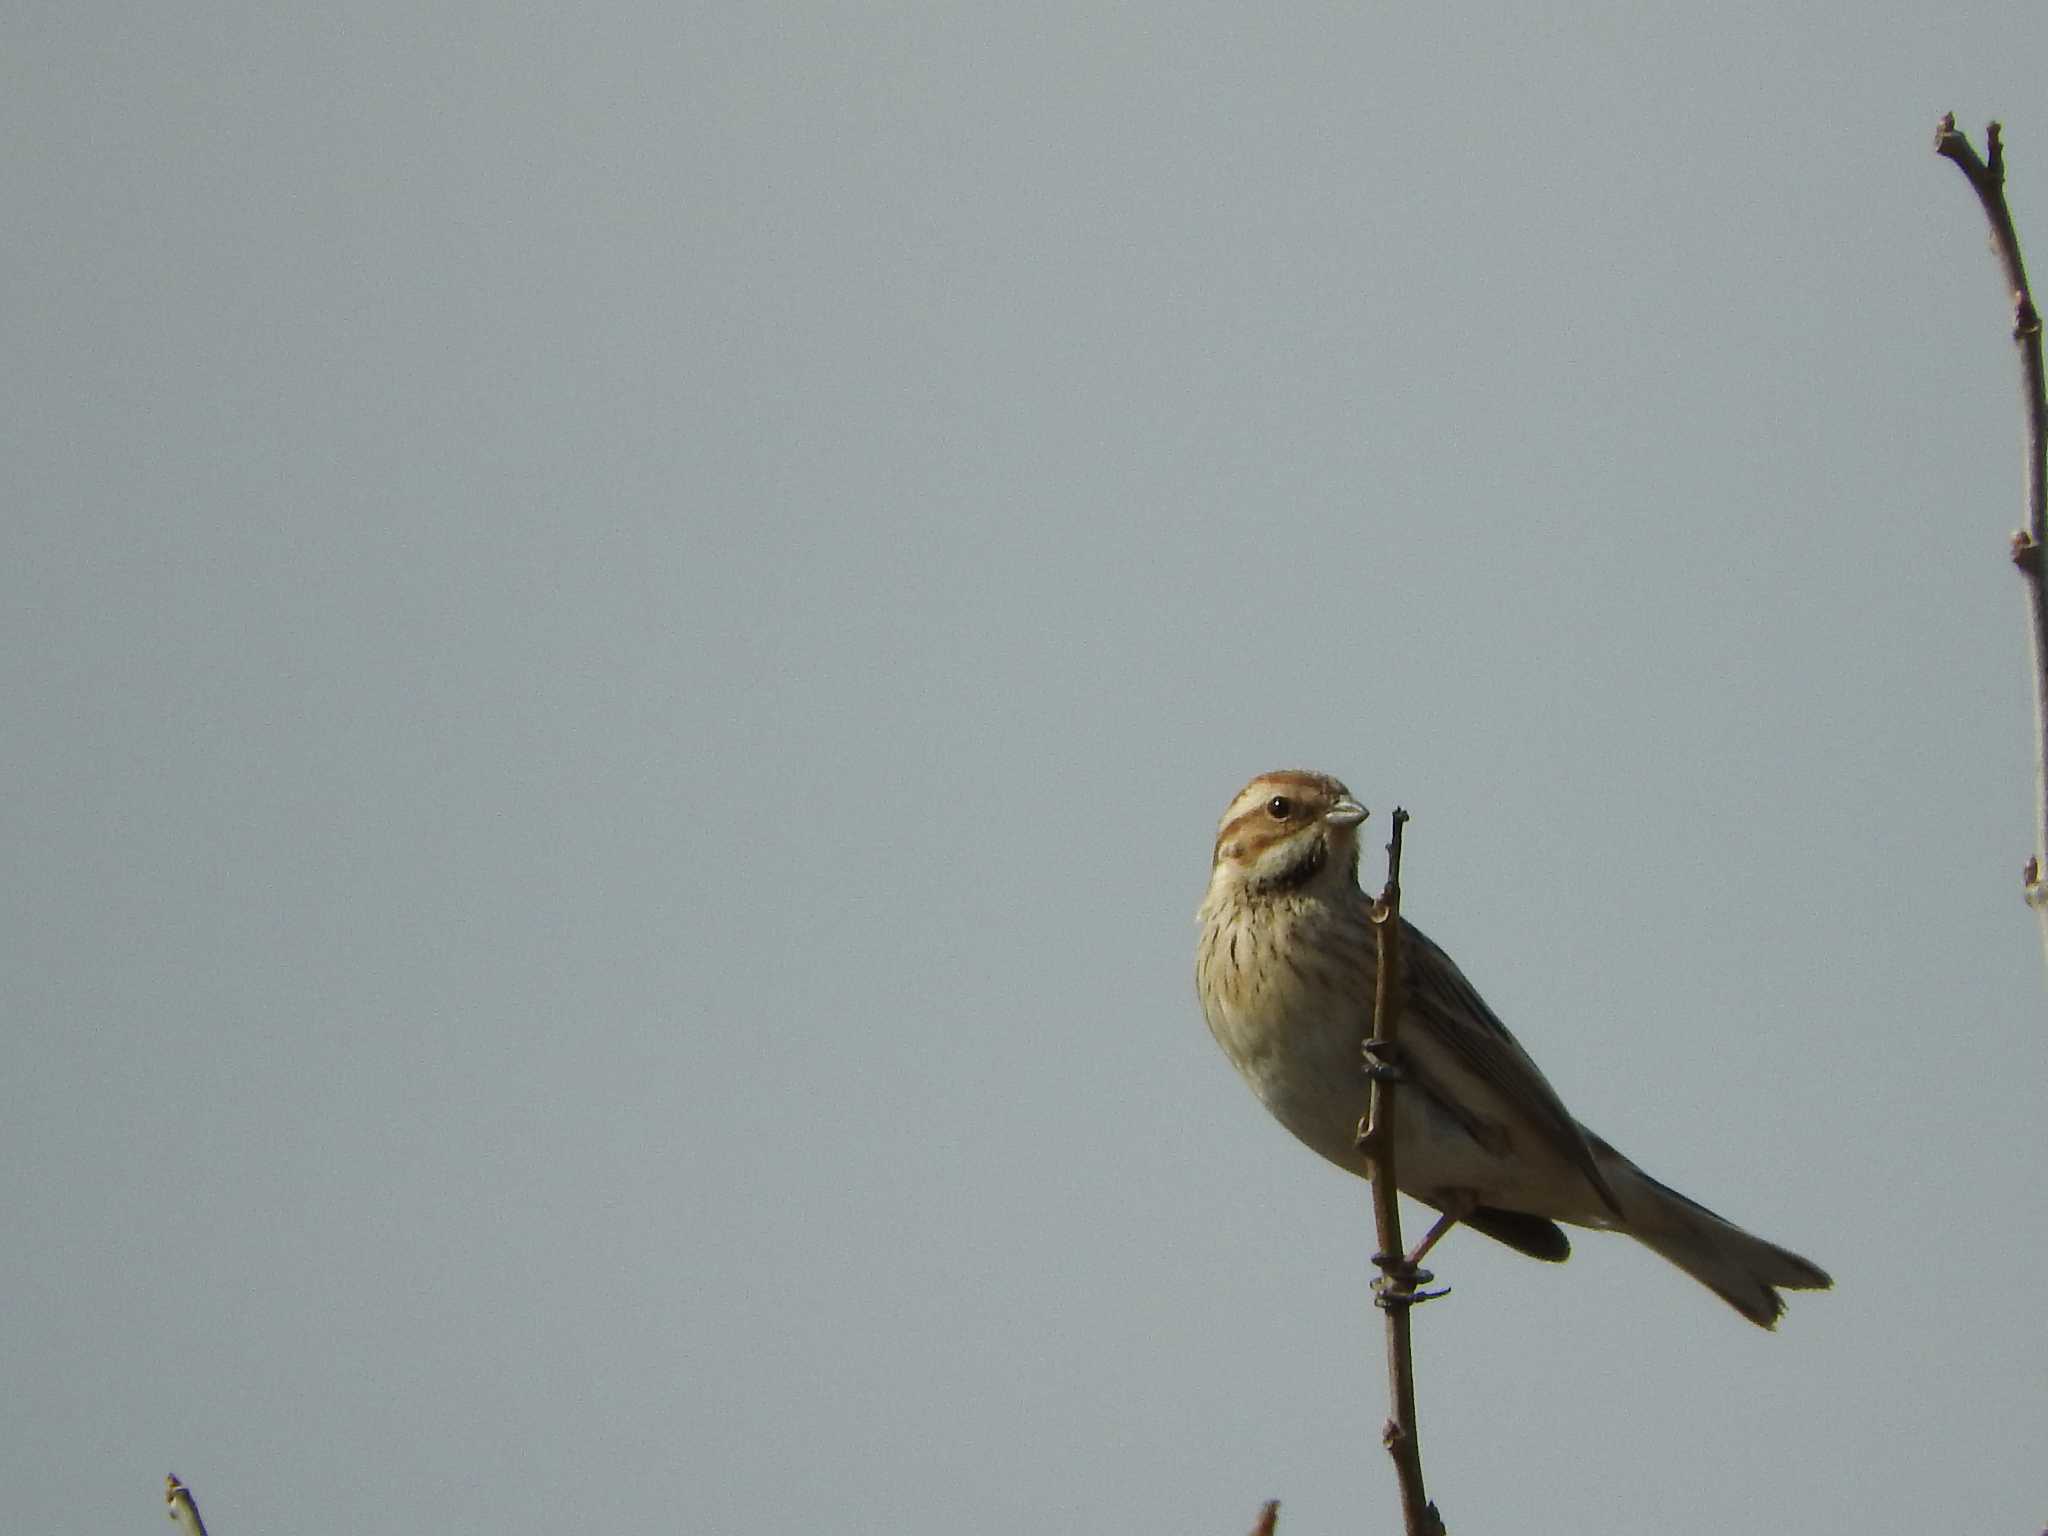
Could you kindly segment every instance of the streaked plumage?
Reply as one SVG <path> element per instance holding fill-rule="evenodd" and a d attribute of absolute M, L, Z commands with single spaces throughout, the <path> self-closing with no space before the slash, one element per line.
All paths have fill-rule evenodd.
<path fill-rule="evenodd" d="M 1778 1289 L 1826 1289 L 1830 1277 L 1800 1256 L 1759 1239 L 1658 1182 L 1573 1118 L 1528 1054 L 1444 952 L 1404 920 L 1402 1065 L 1408 1085 L 1397 1120 L 1396 1164 L 1403 1191 L 1443 1211 L 1472 1206 L 1463 1223 L 1537 1258 L 1562 1261 L 1570 1247 L 1558 1223 L 1626 1232 L 1686 1271 L 1758 1325 L 1771 1328 L 1785 1307 Z M 1360 1051 L 1370 1029 L 1376 959 L 1367 897 L 1357 884 L 1357 826 L 1365 814 L 1341 783 L 1324 774 L 1290 771 L 1259 776 L 1234 798 L 1219 827 L 1197 954 L 1197 988 L 1211 1031 L 1267 1108 L 1304 1143 L 1340 1167 L 1367 1176 L 1370 1164 L 1354 1143 L 1370 1090 Z"/>

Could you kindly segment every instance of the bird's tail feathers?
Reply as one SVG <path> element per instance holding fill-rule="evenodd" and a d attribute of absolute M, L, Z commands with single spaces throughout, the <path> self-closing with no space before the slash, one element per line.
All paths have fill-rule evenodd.
<path fill-rule="evenodd" d="M 1630 1165 L 1633 1176 L 1621 1188 L 1630 1234 L 1717 1294 L 1750 1321 L 1769 1330 L 1787 1308 L 1779 1289 L 1816 1290 L 1831 1288 L 1831 1277 L 1801 1256 L 1750 1233 Z"/>

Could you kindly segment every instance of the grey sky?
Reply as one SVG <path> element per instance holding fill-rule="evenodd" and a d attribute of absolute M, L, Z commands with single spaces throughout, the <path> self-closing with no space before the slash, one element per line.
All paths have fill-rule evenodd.
<path fill-rule="evenodd" d="M 1205 1034 L 1190 959 L 1214 816 L 1252 772 L 1295 764 L 1337 772 L 1377 811 L 1410 807 L 1409 910 L 1462 961 L 1578 1113 L 1655 1173 L 1836 1274 L 1766 1337 L 1633 1244 L 1586 1235 L 1562 1269 L 1458 1237 L 1436 1267 L 1457 1293 L 1418 1318 L 1428 1468 L 1455 1529 L 2031 1531 L 2044 1520 L 2044 1001 L 2036 932 L 2018 900 L 2028 783 L 2021 606 L 2001 546 L 2017 515 L 2016 373 L 1975 200 L 1930 147 L 1937 114 L 2007 115 L 2018 218 L 2048 262 L 2048 10 L 1895 4 L 1343 6 L 15 6 L 5 28 L 4 545 L 8 1063 L 0 1082 L 0 1483 L 23 1531 L 153 1530 L 165 1471 L 190 1481 L 217 1536 L 355 1531 L 1241 1531 L 1271 1495 L 1291 1533 L 1392 1526 L 1366 1195 L 1271 1125 Z"/>

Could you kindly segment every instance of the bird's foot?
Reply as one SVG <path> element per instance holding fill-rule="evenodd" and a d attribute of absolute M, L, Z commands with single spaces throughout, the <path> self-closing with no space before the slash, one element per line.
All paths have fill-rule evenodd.
<path fill-rule="evenodd" d="M 1432 1290 L 1418 1287 L 1433 1278 L 1427 1271 L 1415 1271 L 1415 1283 L 1411 1284 L 1390 1276 L 1375 1281 L 1373 1287 L 1375 1306 L 1383 1310 L 1404 1310 L 1451 1293 L 1448 1287 Z"/>
<path fill-rule="evenodd" d="M 1410 1256 L 1376 1253 L 1371 1260 L 1382 1272 L 1381 1278 L 1374 1282 L 1376 1286 L 1405 1285 L 1412 1289 L 1424 1287 L 1435 1279 L 1433 1273 L 1418 1266 Z"/>
<path fill-rule="evenodd" d="M 1388 1310 L 1409 1307 L 1448 1294 L 1448 1288 L 1437 1290 L 1426 1289 L 1435 1278 L 1431 1272 L 1421 1268 L 1407 1255 L 1376 1253 L 1372 1260 L 1383 1272 L 1373 1285 L 1376 1306 Z"/>
<path fill-rule="evenodd" d="M 1402 1050 L 1399 1042 L 1394 1040 L 1371 1038 L 1363 1042 L 1364 1074 L 1368 1079 L 1394 1083 L 1406 1081 L 1406 1075 L 1401 1065 Z"/>

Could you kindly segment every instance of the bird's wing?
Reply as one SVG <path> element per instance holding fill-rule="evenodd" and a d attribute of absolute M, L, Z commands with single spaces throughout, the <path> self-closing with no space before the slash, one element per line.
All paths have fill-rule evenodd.
<path fill-rule="evenodd" d="M 1600 1169 L 1586 1136 L 1532 1059 L 1445 952 L 1418 929 L 1403 920 L 1403 966 L 1407 973 L 1408 1006 L 1431 1021 L 1437 1037 L 1467 1069 L 1525 1112 L 1528 1119 L 1562 1156 L 1584 1173 L 1594 1190 L 1618 1217 L 1621 1213 L 1619 1201 Z"/>

